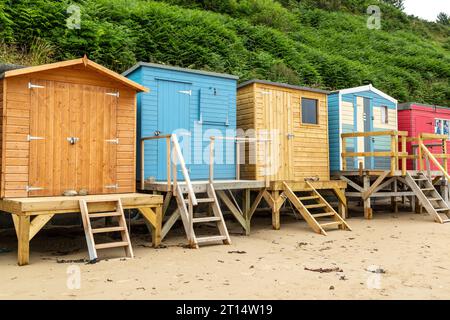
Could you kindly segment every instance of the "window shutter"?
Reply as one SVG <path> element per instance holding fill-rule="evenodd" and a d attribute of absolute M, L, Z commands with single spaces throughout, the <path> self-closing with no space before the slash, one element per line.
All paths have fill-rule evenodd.
<path fill-rule="evenodd" d="M 229 119 L 229 98 L 228 94 L 224 94 L 215 88 L 202 88 L 200 91 L 200 119 L 199 119 L 202 123 L 206 123 L 228 125 Z"/>

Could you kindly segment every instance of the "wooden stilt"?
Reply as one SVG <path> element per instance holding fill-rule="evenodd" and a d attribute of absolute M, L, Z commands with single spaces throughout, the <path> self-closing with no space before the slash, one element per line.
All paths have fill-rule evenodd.
<path fill-rule="evenodd" d="M 251 218 L 249 215 L 250 213 L 251 203 L 251 190 L 249 189 L 245 189 L 243 192 L 243 202 L 242 206 L 243 206 L 244 217 L 246 224 L 245 232 L 246 236 L 250 236 Z"/>
<path fill-rule="evenodd" d="M 18 241 L 18 265 L 21 266 L 29 264 L 29 245 L 30 223 L 30 216 L 20 215 L 22 216 L 18 216 L 18 231 L 17 235 Z"/>
<path fill-rule="evenodd" d="M 370 196 L 365 200 L 364 201 L 364 215 L 366 219 L 372 219 L 372 215 L 371 200 Z M 363 187 L 365 191 L 369 190 L 370 186 L 370 176 L 368 175 L 364 175 L 363 180 Z"/>
<path fill-rule="evenodd" d="M 273 191 L 272 193 L 272 197 L 274 200 L 275 204 L 272 208 L 272 223 L 273 229 L 278 230 L 280 229 L 280 208 L 277 204 L 280 197 L 279 195 L 279 191 Z"/>

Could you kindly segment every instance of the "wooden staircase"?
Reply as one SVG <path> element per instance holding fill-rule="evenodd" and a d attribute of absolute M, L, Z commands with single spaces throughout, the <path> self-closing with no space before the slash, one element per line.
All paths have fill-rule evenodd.
<path fill-rule="evenodd" d="M 123 209 L 122 204 L 120 199 L 110 200 L 100 200 L 79 200 L 80 209 L 89 253 L 90 261 L 97 261 L 97 250 L 121 247 L 125 249 L 126 257 L 133 258 L 134 256 L 128 231 Z M 96 243 L 94 236 L 98 234 L 110 233 L 111 232 L 120 232 L 121 237 L 121 241 L 102 243 Z M 117 226 L 98 228 L 92 229 L 91 220 L 96 218 L 116 218 L 117 222 Z M 106 212 L 101 212 L 89 211 L 89 205 L 101 204 L 112 204 L 116 211 Z"/>
<path fill-rule="evenodd" d="M 425 173 L 420 171 L 414 176 L 407 172 L 406 177 L 406 181 L 415 194 L 418 199 L 420 204 L 424 207 L 428 214 L 432 216 L 436 222 L 441 223 L 446 223 L 450 222 L 450 208 L 446 202 L 442 197 L 428 178 Z"/>
<path fill-rule="evenodd" d="M 231 244 L 231 240 L 225 223 L 213 185 L 209 182 L 206 186 L 206 192 L 207 198 L 197 198 L 194 194 L 195 202 L 189 193 L 186 199 L 179 184 L 175 185 L 175 193 L 178 206 L 186 234 L 187 235 L 190 247 L 195 248 L 199 248 L 199 245 L 204 244 L 214 244 L 216 243 Z M 198 236 L 196 233 L 196 226 L 205 223 L 215 223 L 219 234 L 211 236 Z M 194 208 L 200 204 L 205 204 L 211 208 L 212 216 L 198 216 L 198 214 L 194 212 Z M 194 204 L 196 201 L 197 205 Z"/>
<path fill-rule="evenodd" d="M 311 184 L 310 182 L 306 181 L 308 189 L 301 191 L 302 195 L 298 197 L 286 182 L 283 182 L 284 189 L 284 193 L 312 229 L 317 233 L 327 235 L 326 229 L 334 227 L 339 227 L 337 228 L 351 231 L 351 229 L 345 221 L 319 193 Z"/>

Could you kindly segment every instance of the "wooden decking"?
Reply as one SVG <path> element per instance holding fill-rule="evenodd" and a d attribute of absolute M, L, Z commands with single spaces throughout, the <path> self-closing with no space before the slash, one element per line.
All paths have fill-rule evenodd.
<path fill-rule="evenodd" d="M 41 197 L 19 198 L 9 198 L 0 200 L 0 213 L 11 214 L 13 219 L 18 241 L 18 265 L 25 265 L 29 263 L 29 243 L 32 239 L 50 220 L 56 214 L 75 213 L 80 212 L 79 200 L 97 200 L 106 201 L 105 203 L 94 204 L 93 209 L 97 211 L 111 211 L 113 204 L 106 202 L 109 200 L 113 201 L 119 199 L 122 201 L 124 209 L 138 209 L 152 228 L 152 239 L 154 247 L 161 243 L 162 213 L 163 197 L 158 195 L 154 195 L 135 193 L 122 194 L 95 195 L 68 197 Z"/>
<path fill-rule="evenodd" d="M 233 190 L 256 189 L 265 188 L 265 181 L 247 180 L 214 180 L 213 185 L 216 190 Z M 169 184 L 165 181 L 161 181 L 149 182 L 147 180 L 144 184 L 144 191 L 153 191 L 166 192 L 170 191 L 173 186 L 173 182 Z M 210 182 L 207 180 L 200 180 L 196 181 L 191 181 L 192 186 L 195 192 L 206 192 L 206 185 Z M 187 186 L 186 182 L 182 181 L 178 181 L 177 183 L 183 191 L 187 190 Z"/>

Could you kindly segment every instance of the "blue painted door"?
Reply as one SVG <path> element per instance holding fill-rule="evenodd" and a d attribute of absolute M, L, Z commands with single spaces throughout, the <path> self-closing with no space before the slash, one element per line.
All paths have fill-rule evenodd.
<path fill-rule="evenodd" d="M 157 104 L 158 106 L 158 130 L 160 135 L 176 133 L 180 130 L 189 131 L 190 114 L 189 111 L 190 101 L 192 93 L 191 84 L 186 83 L 162 80 L 158 80 Z M 167 179 L 167 146 L 166 139 L 160 139 L 158 142 L 158 164 L 157 181 L 163 181 Z M 178 171 L 177 178 L 182 179 L 181 171 Z M 187 138 L 189 137 L 179 137 L 179 139 Z"/>

